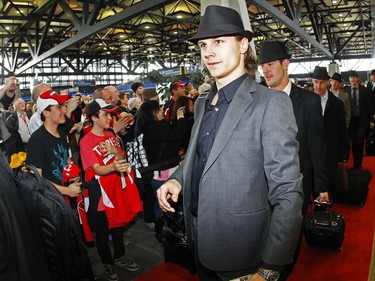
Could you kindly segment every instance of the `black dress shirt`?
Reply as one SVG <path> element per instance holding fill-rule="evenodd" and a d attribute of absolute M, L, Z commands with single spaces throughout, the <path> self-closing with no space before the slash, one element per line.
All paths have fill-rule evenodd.
<path fill-rule="evenodd" d="M 190 210 L 193 215 L 197 217 L 199 187 L 200 181 L 209 155 L 217 133 L 223 120 L 229 106 L 237 90 L 243 81 L 249 74 L 244 74 L 218 91 L 218 99 L 215 106 L 211 104 L 213 99 L 217 92 L 217 86 L 214 84 L 206 100 L 205 110 L 198 136 L 197 148 L 192 178 L 191 209 Z"/>

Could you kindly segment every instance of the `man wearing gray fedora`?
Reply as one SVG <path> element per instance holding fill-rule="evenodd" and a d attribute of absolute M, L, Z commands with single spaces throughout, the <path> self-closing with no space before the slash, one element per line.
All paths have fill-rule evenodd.
<path fill-rule="evenodd" d="M 252 32 L 245 30 L 240 16 L 234 9 L 212 5 L 207 8 L 196 33 L 191 40 L 200 46 L 202 60 L 216 81 L 206 98 L 198 99 L 195 106 L 195 122 L 192 132 L 189 146 L 184 163 L 157 192 L 160 206 L 163 211 L 175 212 L 172 202 L 177 202 L 179 194 L 183 195 L 184 214 L 189 244 L 194 250 L 197 268 L 200 280 L 249 280 L 253 281 L 278 280 L 280 270 L 292 261 L 298 240 L 302 221 L 303 192 L 301 187 L 302 179 L 300 172 L 298 155 L 297 128 L 290 99 L 285 95 L 257 84 L 251 77 L 257 68 L 255 57 L 248 43 L 254 37 Z"/>
<path fill-rule="evenodd" d="M 342 77 L 340 73 L 335 72 L 332 76 L 330 80 L 330 91 L 344 103 L 344 107 L 346 114 L 346 124 L 347 128 L 349 127 L 351 115 L 351 106 L 349 97 L 348 93 L 347 93 L 341 89 Z"/>

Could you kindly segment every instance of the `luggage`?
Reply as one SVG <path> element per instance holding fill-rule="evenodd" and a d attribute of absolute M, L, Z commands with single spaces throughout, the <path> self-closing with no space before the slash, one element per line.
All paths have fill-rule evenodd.
<path fill-rule="evenodd" d="M 367 199 L 370 180 L 371 180 L 372 176 L 370 172 L 366 170 L 360 169 L 347 169 L 347 188 L 345 188 L 340 181 L 334 181 L 335 183 L 332 189 L 332 197 L 335 202 L 345 203 L 355 205 L 360 207 L 364 206 Z"/>
<path fill-rule="evenodd" d="M 315 206 L 312 215 L 308 217 L 305 221 L 304 228 L 304 232 L 306 243 L 311 246 L 316 247 L 322 248 L 333 249 L 341 251 L 344 239 L 345 227 L 345 221 L 342 215 L 332 211 L 331 208 L 332 207 L 331 203 L 325 203 L 329 209 L 328 211 L 315 211 Z"/>
<path fill-rule="evenodd" d="M 177 203 L 170 201 L 170 203 L 176 211 L 173 213 L 166 212 L 162 214 L 160 219 L 156 223 L 155 227 L 156 231 L 156 237 L 162 242 L 164 250 L 165 257 L 165 261 L 177 264 L 189 270 L 192 275 L 196 273 L 193 251 L 188 247 L 188 241 L 185 228 L 184 219 L 183 208 L 182 204 L 183 200 L 181 195 Z"/>
<path fill-rule="evenodd" d="M 47 268 L 53 277 L 53 280 L 63 281 L 84 280 L 90 279 L 92 274 L 87 251 L 83 244 L 79 227 L 79 223 L 76 215 L 67 203 L 61 193 L 47 180 L 41 177 L 36 167 L 30 166 L 28 171 L 18 170 L 14 176 L 16 182 L 18 195 L 23 206 L 26 211 L 34 233 L 36 234 L 38 246 L 41 250 L 43 260 Z"/>
<path fill-rule="evenodd" d="M 368 136 L 366 140 L 366 145 L 365 149 L 367 157 L 368 156 L 375 156 L 375 128 L 371 129 Z"/>

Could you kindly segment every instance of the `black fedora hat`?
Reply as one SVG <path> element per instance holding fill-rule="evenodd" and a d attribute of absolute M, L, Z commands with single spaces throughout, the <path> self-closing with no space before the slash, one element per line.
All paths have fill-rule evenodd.
<path fill-rule="evenodd" d="M 198 27 L 198 32 L 189 40 L 195 43 L 200 39 L 214 38 L 222 36 L 239 35 L 246 37 L 251 41 L 253 37 L 253 33 L 249 31 L 244 29 L 243 22 L 239 13 L 233 9 L 221 6 L 215 5 L 211 5 L 206 7 L 205 13 Z"/>
<path fill-rule="evenodd" d="M 351 76 L 359 77 L 358 73 L 356 73 L 358 72 L 354 70 L 350 70 L 348 73 L 349 78 Z"/>
<path fill-rule="evenodd" d="M 336 72 L 332 75 L 331 79 L 334 80 L 335 80 L 341 83 L 342 82 L 342 78 L 341 74 L 340 74 Z"/>
<path fill-rule="evenodd" d="M 312 73 L 311 77 L 312 79 L 323 80 L 328 80 L 330 79 L 330 75 L 329 77 L 326 67 L 322 67 L 316 66 L 313 73 Z"/>
<path fill-rule="evenodd" d="M 285 59 L 290 59 L 291 55 L 289 54 L 286 46 L 284 42 L 278 41 L 266 41 L 261 43 L 259 54 L 259 63 L 261 64 L 273 61 Z"/>
<path fill-rule="evenodd" d="M 372 69 L 370 75 L 375 75 L 375 69 Z"/>

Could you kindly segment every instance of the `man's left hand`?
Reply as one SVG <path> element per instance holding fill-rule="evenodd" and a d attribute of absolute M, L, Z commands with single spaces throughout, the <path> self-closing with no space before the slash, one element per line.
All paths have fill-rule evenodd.
<path fill-rule="evenodd" d="M 252 276 L 249 280 L 250 281 L 266 281 L 264 278 L 257 273 L 253 275 Z"/>
<path fill-rule="evenodd" d="M 328 192 L 323 192 L 325 193 L 320 193 L 320 194 L 316 199 L 317 201 L 322 202 L 330 202 L 329 196 Z"/>

